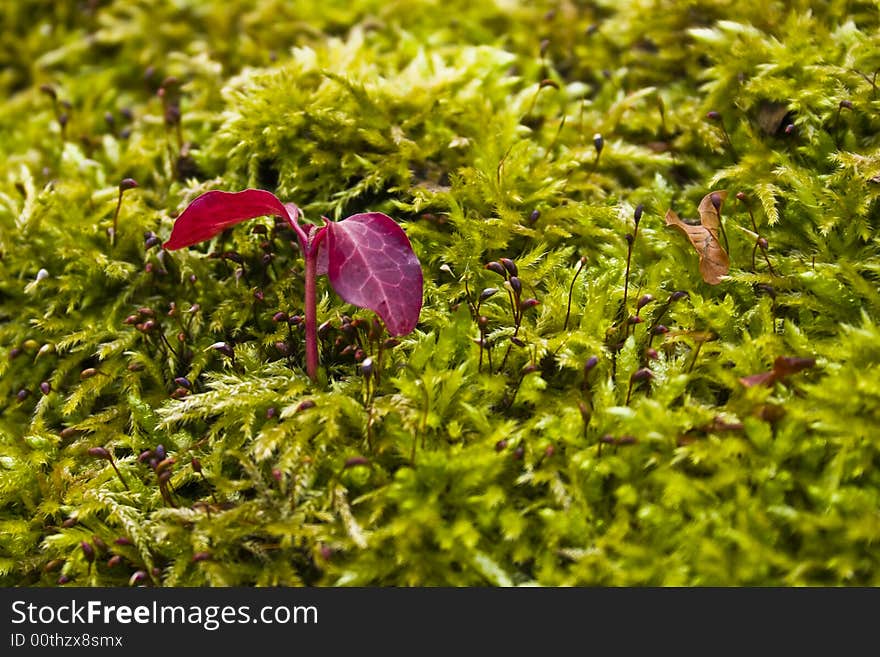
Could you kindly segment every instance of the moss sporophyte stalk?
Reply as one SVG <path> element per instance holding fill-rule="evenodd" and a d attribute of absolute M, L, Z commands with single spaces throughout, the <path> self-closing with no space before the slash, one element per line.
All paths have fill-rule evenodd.
<path fill-rule="evenodd" d="M 0 1 L 0 321 L 0 586 L 779 586 L 880 584 L 880 241 L 880 96 L 877 89 L 880 16 L 871 3 L 666 2 L 459 3 L 449 12 L 426 0 L 148 2 L 144 0 L 61 3 Z"/>

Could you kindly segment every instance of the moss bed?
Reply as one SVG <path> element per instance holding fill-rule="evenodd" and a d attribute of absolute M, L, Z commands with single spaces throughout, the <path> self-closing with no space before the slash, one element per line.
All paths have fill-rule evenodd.
<path fill-rule="evenodd" d="M 473 2 L 412 0 L 22 1 L 0 3 L 0 468 L 0 586 L 352 586 L 606 586 L 880 585 L 880 211 L 880 19 L 875 2 L 726 1 Z M 315 383 L 304 374 L 302 329 L 293 318 L 303 312 L 303 261 L 291 230 L 270 216 L 234 227 L 208 243 L 171 253 L 161 246 L 186 203 L 207 190 L 266 189 L 300 206 L 310 221 L 375 210 L 392 216 L 408 234 L 425 274 L 424 304 L 416 331 L 392 341 L 369 312 L 344 304 L 323 279 L 318 290 L 322 369 Z M 665 220 L 668 209 L 694 224 L 702 198 L 722 190 L 720 247 L 729 254 L 729 271 L 714 285 L 703 280 L 698 249 Z M 512 260 L 527 303 L 517 309 L 508 275 L 485 265 Z"/>

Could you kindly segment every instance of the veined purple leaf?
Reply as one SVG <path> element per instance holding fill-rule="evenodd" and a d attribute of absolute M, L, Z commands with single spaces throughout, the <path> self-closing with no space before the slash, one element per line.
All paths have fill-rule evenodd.
<path fill-rule="evenodd" d="M 246 220 L 262 216 L 277 215 L 290 221 L 291 218 L 284 204 L 270 192 L 254 189 L 249 189 L 239 192 L 210 191 L 201 195 L 193 201 L 176 220 L 170 237 L 163 245 L 164 249 L 172 250 L 186 247 L 207 240 L 233 225 Z"/>
<path fill-rule="evenodd" d="M 351 216 L 341 221 L 328 223 L 325 241 L 328 260 L 328 278 L 333 288 L 341 298 L 347 302 L 376 312 L 392 335 L 403 335 L 412 331 L 417 323 L 422 305 L 423 281 L 421 266 L 404 231 L 389 217 L 381 213 L 366 213 Z"/>

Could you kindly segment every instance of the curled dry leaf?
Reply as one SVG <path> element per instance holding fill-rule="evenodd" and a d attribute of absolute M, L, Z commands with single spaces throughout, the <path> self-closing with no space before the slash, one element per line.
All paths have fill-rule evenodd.
<path fill-rule="evenodd" d="M 778 381 L 783 381 L 788 377 L 803 370 L 811 368 L 815 366 L 816 362 L 814 358 L 790 357 L 780 356 L 775 359 L 773 368 L 770 372 L 765 372 L 740 378 L 740 382 L 746 387 L 753 387 L 761 385 L 771 386 Z"/>
<path fill-rule="evenodd" d="M 665 217 L 666 224 L 673 226 L 683 232 L 697 251 L 699 258 L 701 275 L 706 283 L 713 285 L 720 283 L 729 271 L 729 257 L 719 241 L 721 226 L 719 211 L 727 195 L 727 191 L 718 191 L 705 195 L 699 206 L 700 224 L 694 225 L 683 222 L 673 210 L 668 210 Z"/>

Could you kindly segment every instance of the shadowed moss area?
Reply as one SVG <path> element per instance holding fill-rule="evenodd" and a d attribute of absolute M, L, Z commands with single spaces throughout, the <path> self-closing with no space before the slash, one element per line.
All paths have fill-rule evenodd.
<path fill-rule="evenodd" d="M 880 585 L 880 210 L 880 20 L 873 2 L 660 1 L 517 2 L 277 0 L 44 2 L 0 2 L 0 384 L 0 586 L 484 585 Z M 161 249 L 179 212 L 205 190 L 266 189 L 302 208 L 309 222 L 369 211 L 388 213 L 405 229 L 424 268 L 425 302 L 416 331 L 392 340 L 370 312 L 347 305 L 319 280 L 322 373 L 314 384 L 304 373 L 302 259 L 292 230 L 270 216 L 237 226 L 205 244 L 172 253 Z M 729 271 L 717 285 L 700 275 L 701 247 L 666 222 L 667 209 L 695 224 L 701 199 L 715 195 L 722 231 L 709 236 L 729 255 Z"/>

